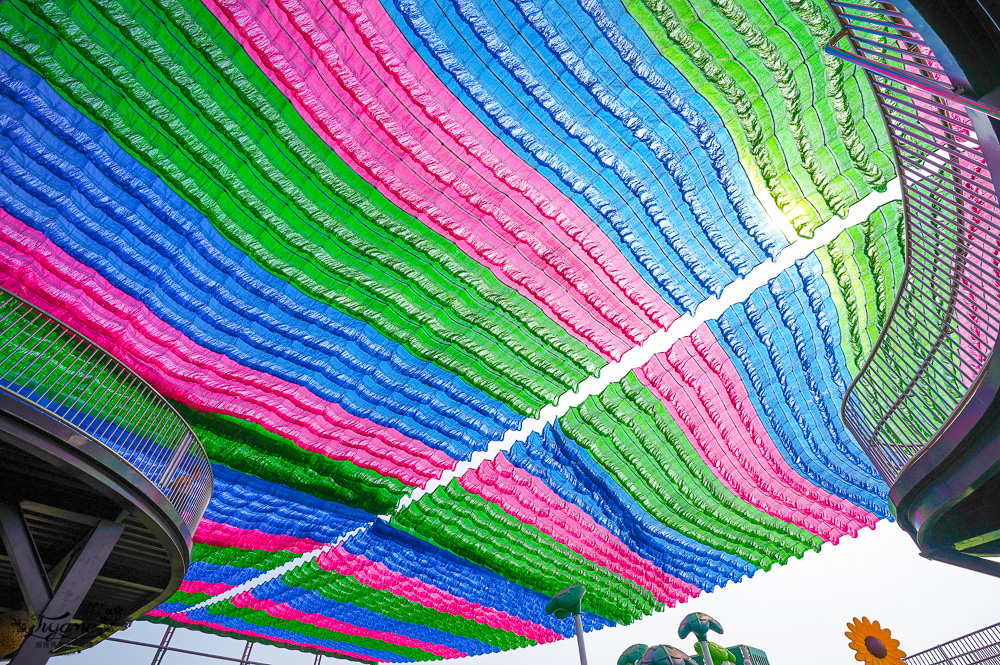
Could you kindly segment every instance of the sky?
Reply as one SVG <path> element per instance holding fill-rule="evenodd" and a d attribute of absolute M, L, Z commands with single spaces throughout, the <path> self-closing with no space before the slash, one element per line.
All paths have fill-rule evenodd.
<path fill-rule="evenodd" d="M 614 665 L 620 653 L 632 643 L 668 643 L 691 654 L 694 639 L 679 640 L 676 631 L 681 619 L 689 612 L 702 611 L 719 620 L 726 632 L 714 640 L 726 646 L 743 643 L 765 650 L 772 665 L 848 665 L 855 661 L 844 634 L 847 622 L 865 616 L 887 627 L 909 655 L 1000 621 L 1000 579 L 920 558 L 909 536 L 891 522 L 882 521 L 875 530 L 864 530 L 856 539 L 845 538 L 837 546 L 826 545 L 820 553 L 808 553 L 799 559 L 654 615 L 636 623 L 586 634 L 589 665 Z M 466 665 L 575 665 L 579 660 L 575 639 L 454 662 Z M 106 665 L 150 663 L 155 650 L 106 642 L 83 653 L 51 659 L 53 665 Z M 178 629 L 171 645 L 239 658 L 244 642 Z M 311 665 L 315 656 L 255 644 L 251 660 L 276 665 Z M 138 641 L 159 642 L 165 627 L 141 621 L 117 636 Z M 208 665 L 219 661 L 169 652 L 161 665 Z M 324 657 L 323 663 L 347 662 Z"/>

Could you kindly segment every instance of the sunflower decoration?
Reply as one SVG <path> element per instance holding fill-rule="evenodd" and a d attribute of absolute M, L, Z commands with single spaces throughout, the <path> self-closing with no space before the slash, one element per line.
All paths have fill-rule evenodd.
<path fill-rule="evenodd" d="M 849 631 L 844 634 L 850 639 L 849 647 L 855 651 L 855 659 L 869 665 L 905 665 L 903 659 L 907 655 L 899 648 L 899 641 L 892 638 L 889 630 L 880 626 L 878 621 L 872 622 L 866 617 L 859 619 L 855 617 L 852 623 L 847 624 Z"/>

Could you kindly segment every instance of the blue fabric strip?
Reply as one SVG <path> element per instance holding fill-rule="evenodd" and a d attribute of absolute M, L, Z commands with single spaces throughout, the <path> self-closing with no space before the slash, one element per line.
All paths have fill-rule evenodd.
<path fill-rule="evenodd" d="M 40 230 L 65 251 L 150 308 L 158 316 L 200 344 L 245 365 L 300 385 L 354 413 L 464 459 L 522 420 L 506 406 L 465 385 L 460 379 L 413 357 L 401 346 L 385 339 L 368 326 L 311 299 L 258 266 L 225 240 L 208 222 L 153 175 L 118 147 L 101 147 L 95 138 L 107 137 L 31 73 L 0 52 L 0 137 L 6 141 L 0 159 L 0 205 L 27 224 Z"/>

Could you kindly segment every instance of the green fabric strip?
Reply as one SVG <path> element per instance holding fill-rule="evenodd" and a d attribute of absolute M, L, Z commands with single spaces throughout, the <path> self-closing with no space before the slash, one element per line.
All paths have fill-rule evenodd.
<path fill-rule="evenodd" d="M 862 71 L 823 54 L 822 50 L 835 31 L 835 20 L 829 11 L 810 0 L 625 0 L 625 5 L 659 49 L 713 105 L 723 119 L 758 194 L 769 193 L 800 234 L 809 238 L 816 227 L 834 215 L 845 216 L 848 208 L 873 190 L 882 191 L 895 172 L 887 138 L 873 98 Z"/>
<path fill-rule="evenodd" d="M 348 461 L 333 460 L 320 454 L 304 450 L 292 442 L 257 425 L 237 418 L 198 411 L 179 404 L 175 404 L 182 417 L 192 426 L 213 462 L 224 464 L 233 469 L 327 500 L 362 509 L 374 515 L 389 513 L 409 489 L 398 480 L 382 476 L 375 471 L 359 467 Z"/>
<path fill-rule="evenodd" d="M 742 558 L 764 569 L 820 546 L 821 541 L 804 530 L 773 517 L 735 497 L 714 475 L 687 440 L 666 409 L 631 372 L 626 378 L 566 414 L 560 420 L 563 431 L 586 451 L 651 515 L 667 526 L 697 541 Z"/>
<path fill-rule="evenodd" d="M 322 569 L 314 560 L 285 574 L 281 579 L 285 584 L 316 592 L 334 602 L 349 603 L 389 617 L 425 626 L 492 645 L 503 650 L 533 645 L 534 640 L 459 616 L 441 612 L 411 601 L 387 591 L 375 589 L 359 582 L 353 577 Z"/>
<path fill-rule="evenodd" d="M 235 245 L 268 270 L 307 294 L 375 327 L 380 333 L 405 345 L 412 353 L 449 370 L 523 414 L 533 414 L 600 367 L 603 361 L 534 306 L 445 239 L 393 206 L 338 159 L 200 3 L 163 0 L 156 15 L 144 3 L 127 1 L 36 2 L 17 0 L 0 5 L 0 45 L 33 68 L 202 213 Z"/>
<path fill-rule="evenodd" d="M 393 524 L 475 563 L 484 566 L 525 587 L 546 595 L 552 595 L 570 584 L 582 584 L 592 589 L 602 589 L 601 593 L 588 598 L 588 610 L 617 622 L 627 624 L 662 607 L 661 603 L 648 591 L 634 583 L 583 557 L 536 528 L 525 524 L 507 513 L 499 506 L 478 495 L 467 492 L 456 480 L 408 506 L 393 518 Z"/>
<path fill-rule="evenodd" d="M 828 245 L 817 250 L 816 255 L 823 266 L 823 271 L 838 311 L 842 331 L 841 347 L 845 355 L 848 371 L 852 377 L 857 376 L 861 366 L 868 358 L 886 320 L 901 282 L 904 266 L 904 231 L 901 206 L 898 201 L 880 207 L 862 223 L 847 230 Z"/>

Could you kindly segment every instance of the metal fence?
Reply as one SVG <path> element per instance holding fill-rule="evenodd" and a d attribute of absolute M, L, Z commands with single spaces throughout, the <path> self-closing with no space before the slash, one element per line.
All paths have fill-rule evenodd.
<path fill-rule="evenodd" d="M 951 82 L 932 50 L 894 5 L 882 2 L 829 2 L 843 29 L 827 48 L 827 53 L 865 68 L 893 146 L 902 188 L 907 246 L 906 267 L 898 297 L 873 352 L 846 393 L 842 417 L 888 484 L 892 485 L 907 462 L 932 442 L 960 411 L 988 365 L 1000 328 L 998 313 L 1000 230 L 997 196 L 973 122 L 976 113 L 995 115 L 996 111 L 966 97 Z M 853 53 L 837 46 L 846 40 L 853 48 Z M 992 133 L 983 140 L 996 141 Z"/>
<path fill-rule="evenodd" d="M 905 658 L 905 662 L 909 665 L 1000 665 L 1000 622 L 978 631 Z"/>
<path fill-rule="evenodd" d="M 111 450 L 155 484 L 176 509 L 192 534 L 205 509 L 211 496 L 213 479 L 208 457 L 193 431 L 162 396 L 141 378 L 99 347 L 68 326 L 0 287 L 0 390 L 31 404 Z"/>

